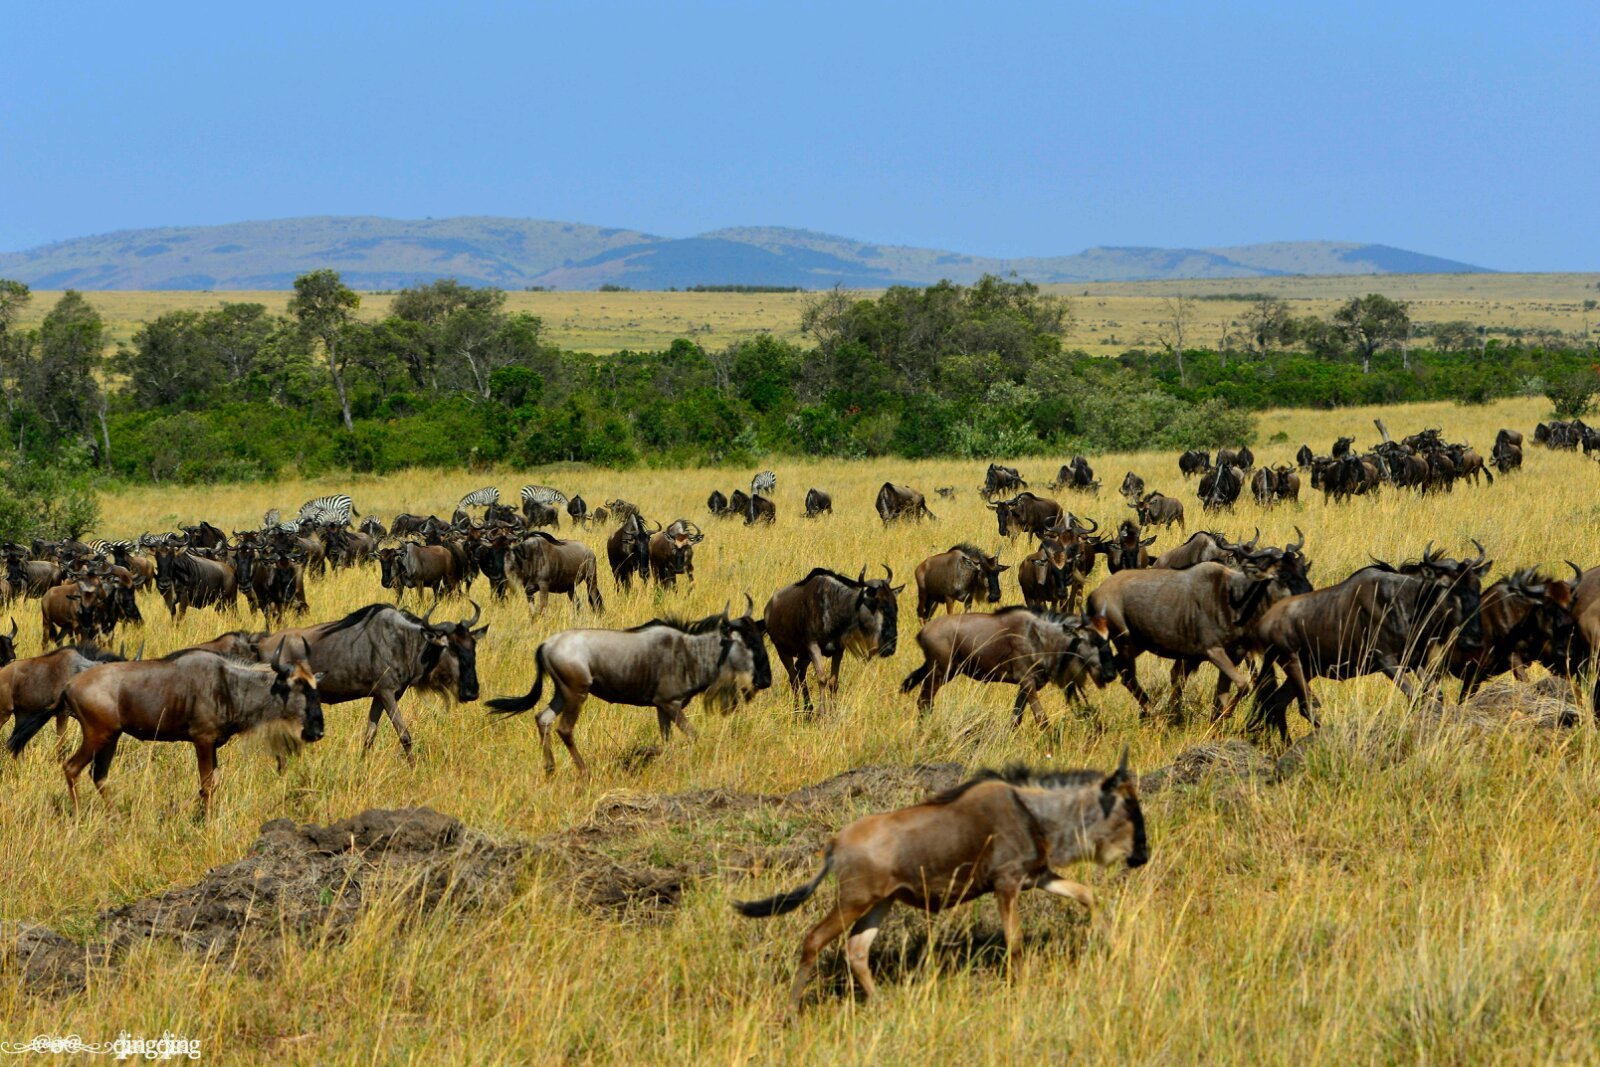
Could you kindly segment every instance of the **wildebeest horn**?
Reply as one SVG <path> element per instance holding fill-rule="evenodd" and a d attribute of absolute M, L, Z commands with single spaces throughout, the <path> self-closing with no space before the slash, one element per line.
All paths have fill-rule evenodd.
<path fill-rule="evenodd" d="M 1240 546 L 1248 550 L 1253 550 L 1259 541 L 1260 537 L 1260 531 L 1258 526 L 1254 531 L 1254 536 L 1248 544 Z"/>
<path fill-rule="evenodd" d="M 655 530 L 650 532 L 658 532 L 663 529 L 662 524 L 657 520 Z"/>
<path fill-rule="evenodd" d="M 746 616 L 753 617 L 754 606 L 753 603 L 753 599 L 747 591 L 746 595 L 747 605 Z"/>
<path fill-rule="evenodd" d="M 1291 545 L 1285 550 L 1289 553 L 1297 553 L 1303 548 L 1305 541 L 1305 536 L 1299 527 L 1296 524 L 1295 529 L 1297 534 L 1298 540 Z"/>
<path fill-rule="evenodd" d="M 11 630 L 10 637 L 14 639 L 18 632 L 18 625 L 13 617 L 11 620 Z"/>
<path fill-rule="evenodd" d="M 428 610 L 425 614 L 422 620 L 422 624 L 424 628 L 431 628 L 431 616 L 434 609 L 435 611 L 438 605 L 436 600 L 434 604 Z"/>
<path fill-rule="evenodd" d="M 892 570 L 886 562 L 881 564 L 886 572 L 886 582 L 892 584 L 893 574 Z"/>
<path fill-rule="evenodd" d="M 1423 562 L 1428 563 L 1433 561 L 1433 541 L 1430 540 L 1425 549 L 1423 556 Z"/>
<path fill-rule="evenodd" d="M 1575 577 L 1575 583 L 1582 580 L 1584 572 L 1582 568 L 1570 560 L 1564 561 L 1573 569 Z"/>
<path fill-rule="evenodd" d="M 463 621 L 461 625 L 465 628 L 469 630 L 474 627 L 481 616 L 481 608 L 476 602 L 469 599 L 469 603 L 473 608 L 473 614 L 471 619 Z"/>
<path fill-rule="evenodd" d="M 282 661 L 282 657 L 284 642 L 280 642 L 276 649 L 271 661 L 271 665 L 275 673 L 283 674 Z"/>
<path fill-rule="evenodd" d="M 142 640 L 133 660 L 134 662 L 138 662 L 142 660 L 144 650 L 145 646 L 145 642 Z"/>
<path fill-rule="evenodd" d="M 1474 567 L 1482 564 L 1486 558 L 1486 551 L 1482 545 L 1475 538 L 1471 541 L 1478 550 L 1478 557 L 1468 565 Z"/>
<path fill-rule="evenodd" d="M 857 580 L 858 584 L 864 583 L 866 567 L 864 564 L 858 575 L 858 579 Z"/>
<path fill-rule="evenodd" d="M 1082 532 L 1092 534 L 1098 531 L 1098 522 L 1091 517 L 1087 521 L 1093 525 L 1082 527 Z"/>

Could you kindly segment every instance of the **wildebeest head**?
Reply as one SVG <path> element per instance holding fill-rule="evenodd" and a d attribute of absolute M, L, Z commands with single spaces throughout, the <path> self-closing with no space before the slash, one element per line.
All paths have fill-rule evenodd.
<path fill-rule="evenodd" d="M 399 576 L 397 568 L 400 550 L 398 546 L 389 545 L 379 549 L 377 554 L 380 565 L 380 580 L 382 588 L 395 588 Z"/>
<path fill-rule="evenodd" d="M 432 608 L 420 621 L 428 636 L 429 645 L 423 656 L 424 676 L 427 687 L 448 692 L 453 682 L 456 699 L 464 703 L 476 701 L 479 695 L 479 683 L 476 671 L 476 643 L 487 633 L 488 625 L 474 629 L 481 616 L 481 608 L 471 600 L 473 617 L 456 622 L 431 623 Z"/>
<path fill-rule="evenodd" d="M 282 705 L 285 718 L 299 721 L 301 725 L 301 740 L 307 743 L 318 741 L 324 735 L 324 721 L 318 686 L 321 676 L 312 672 L 306 664 L 303 645 L 294 662 L 283 664 L 283 644 L 280 644 L 270 664 L 274 677 L 270 692 Z"/>
<path fill-rule="evenodd" d="M 18 626 L 14 618 L 11 621 L 11 628 L 9 634 L 0 634 L 0 667 L 16 660 L 15 638 L 18 632 Z"/>
<path fill-rule="evenodd" d="M 719 666 L 725 669 L 719 674 L 719 681 L 704 692 L 706 703 L 726 709 L 740 700 L 749 700 L 757 692 L 771 687 L 772 677 L 765 641 L 766 622 L 753 616 L 753 601 L 747 593 L 747 610 L 742 616 L 731 616 L 728 608 L 724 609 L 719 624 L 719 633 L 722 641 L 718 655 Z"/>
<path fill-rule="evenodd" d="M 1004 571 L 1010 569 L 1010 565 L 998 563 L 999 548 L 995 554 L 984 553 L 975 546 L 968 544 L 955 546 L 962 566 L 982 574 L 985 583 L 988 603 L 998 603 L 1001 599 L 1000 574 Z"/>
<path fill-rule="evenodd" d="M 1261 569 L 1270 568 L 1274 578 L 1290 596 L 1313 591 L 1308 576 L 1311 563 L 1303 554 L 1305 539 L 1303 532 L 1296 526 L 1297 540 L 1281 549 L 1274 548 L 1254 549 L 1255 541 L 1259 540 L 1259 532 L 1249 545 L 1233 545 L 1237 556 Z"/>
<path fill-rule="evenodd" d="M 865 658 L 874 655 L 884 658 L 891 658 L 897 649 L 898 633 L 898 605 L 897 596 L 906 586 L 892 586 L 893 572 L 884 562 L 885 579 L 867 579 L 865 566 L 856 579 L 860 587 L 854 604 L 858 623 L 846 640 L 851 651 Z"/>
<path fill-rule="evenodd" d="M 1454 638 L 1459 647 L 1469 652 L 1482 648 L 1483 636 L 1481 613 L 1481 579 L 1492 564 L 1481 544 L 1474 540 L 1473 544 L 1478 550 L 1478 557 L 1470 560 L 1457 560 L 1444 557 L 1442 549 L 1435 551 L 1430 541 L 1421 560 L 1407 563 L 1398 568 L 1400 572 L 1431 580 L 1439 592 L 1457 602 L 1458 631 Z"/>

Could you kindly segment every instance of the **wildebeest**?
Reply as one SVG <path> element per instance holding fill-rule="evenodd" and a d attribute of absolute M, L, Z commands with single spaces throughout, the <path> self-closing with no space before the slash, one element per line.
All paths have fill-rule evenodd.
<path fill-rule="evenodd" d="M 98 601 L 102 593 L 101 580 L 94 575 L 85 574 L 49 589 L 41 599 L 42 641 L 46 644 L 85 641 L 97 632 Z"/>
<path fill-rule="evenodd" d="M 1151 566 L 1148 548 L 1156 539 L 1155 535 L 1141 539 L 1141 527 L 1130 520 L 1124 520 L 1119 526 L 1115 540 L 1106 544 L 1101 550 L 1107 555 L 1108 570 L 1113 574 L 1121 571 L 1147 568 Z"/>
<path fill-rule="evenodd" d="M 1029 607 L 1012 607 L 993 612 L 941 617 L 926 624 L 916 638 L 926 661 L 903 680 L 902 693 L 918 689 L 917 706 L 920 714 L 930 708 L 940 688 L 959 674 L 985 682 L 1000 682 L 1019 686 L 1012 710 L 1014 728 L 1021 723 L 1023 705 L 1030 706 L 1041 729 L 1049 724 L 1037 692 L 1050 683 L 1061 687 L 1069 701 L 1080 695 L 1086 680 L 1100 687 L 1115 679 L 1116 672 L 1105 619 L 1066 615 Z"/>
<path fill-rule="evenodd" d="M 1189 537 L 1185 542 L 1164 552 L 1152 564 L 1153 568 L 1178 570 L 1186 569 L 1202 562 L 1230 562 L 1240 559 L 1254 549 L 1259 540 L 1259 529 L 1255 538 L 1247 543 L 1230 543 L 1223 534 L 1213 531 L 1201 531 Z"/>
<path fill-rule="evenodd" d="M 629 514 L 609 536 L 607 542 L 608 560 L 618 587 L 625 590 L 629 588 L 633 577 L 637 575 L 642 581 L 648 577 L 650 562 L 650 541 L 652 533 L 660 531 L 659 523 L 655 532 L 647 529 L 643 517 L 635 510 Z"/>
<path fill-rule="evenodd" d="M 92 761 L 92 780 L 101 791 L 122 734 L 146 741 L 187 741 L 194 746 L 198 763 L 201 811 L 209 813 L 217 750 L 231 738 L 276 720 L 298 726 L 302 742 L 314 742 L 324 734 L 318 678 L 301 659 L 285 665 L 281 647 L 267 666 L 245 666 L 211 652 L 184 649 L 158 661 L 97 663 L 70 679 L 61 698 L 68 714 L 80 723 L 83 741 L 63 765 L 74 812 L 78 807 L 76 780 Z M 7 747 L 18 755 L 54 712 L 47 710 L 19 717 Z"/>
<path fill-rule="evenodd" d="M 713 490 L 707 499 L 707 509 L 713 516 L 721 518 L 734 516 L 729 507 L 728 498 L 719 490 Z"/>
<path fill-rule="evenodd" d="M 1576 573 L 1571 605 L 1571 612 L 1579 640 L 1574 642 L 1578 656 L 1586 657 L 1592 669 L 1600 662 L 1600 567 L 1583 570 L 1568 561 Z M 1597 674 L 1591 700 L 1596 717 L 1600 720 L 1600 674 Z"/>
<path fill-rule="evenodd" d="M 1035 551 L 1022 559 L 1018 566 L 1018 578 L 1025 605 L 1031 608 L 1047 608 L 1060 611 L 1069 600 L 1073 586 L 1073 572 L 1077 557 L 1077 549 L 1071 550 L 1055 537 L 1046 537 Z M 998 595 L 989 602 L 998 602 Z"/>
<path fill-rule="evenodd" d="M 1137 475 L 1129 469 L 1118 491 L 1128 500 L 1137 500 L 1145 493 L 1145 483 L 1143 478 Z"/>
<path fill-rule="evenodd" d="M 575 494 L 568 502 L 566 510 L 574 525 L 588 525 L 588 507 L 586 502 L 580 494 Z"/>
<path fill-rule="evenodd" d="M 677 519 L 664 530 L 650 534 L 648 545 L 650 573 L 659 584 L 669 587 L 675 586 L 677 577 L 684 574 L 691 584 L 694 580 L 693 556 L 694 546 L 703 540 L 704 536 L 697 524 L 687 519 Z"/>
<path fill-rule="evenodd" d="M 15 547 L 7 551 L 7 581 L 29 599 L 40 599 L 49 589 L 61 583 L 63 572 L 61 565 L 53 560 L 30 560 L 23 549 Z"/>
<path fill-rule="evenodd" d="M 897 901 L 932 913 L 994 893 L 1008 953 L 1020 944 L 1016 897 L 1026 889 L 1041 889 L 1094 908 L 1093 890 L 1060 877 L 1055 869 L 1080 860 L 1136 868 L 1148 861 L 1147 835 L 1134 780 L 1128 772 L 1125 755 L 1115 772 L 1077 771 L 1040 775 L 1018 765 L 1000 774 L 987 772 L 917 805 L 859 819 L 836 834 L 825 847 L 822 870 L 807 884 L 764 900 L 734 904 L 742 915 L 759 918 L 791 912 L 811 897 L 831 870 L 837 877 L 840 898 L 806 934 L 790 996 L 791 1010 L 797 1010 L 821 949 L 848 930 L 846 955 L 852 974 L 866 996 L 876 991 L 868 963 L 870 947 L 885 917 Z"/>
<path fill-rule="evenodd" d="M 1519 432 L 1502 429 L 1497 435 L 1491 454 L 1491 461 L 1502 474 L 1521 468 L 1523 459 L 1522 436 Z"/>
<path fill-rule="evenodd" d="M 1185 512 L 1182 502 L 1157 491 L 1153 491 L 1142 497 L 1136 497 L 1128 501 L 1128 506 L 1135 508 L 1140 525 L 1157 525 L 1169 527 L 1176 523 L 1182 530 L 1186 528 Z"/>
<path fill-rule="evenodd" d="M 555 690 L 550 704 L 538 717 L 546 774 L 553 774 L 555 765 L 550 733 L 553 724 L 581 774 L 589 771 L 574 742 L 574 728 L 583 704 L 592 695 L 608 702 L 656 708 L 663 744 L 668 740 L 674 723 L 692 740 L 696 735 L 683 713 L 684 706 L 699 694 L 712 706 L 726 708 L 771 685 L 770 667 L 763 636 L 764 624 L 752 618 L 748 609 L 745 615 L 731 618 L 727 611 L 692 622 L 660 618 L 627 630 L 571 629 L 553 636 L 535 649 L 536 678 L 526 696 L 497 698 L 486 702 L 491 713 L 522 713 L 539 705 L 546 675 L 550 675 Z"/>
<path fill-rule="evenodd" d="M 805 518 L 813 519 L 824 513 L 831 515 L 833 510 L 831 495 L 824 491 L 813 487 L 808 490 L 805 499 Z"/>
<path fill-rule="evenodd" d="M 564 541 L 542 531 L 528 531 L 522 540 L 513 547 L 509 570 L 522 586 L 530 612 L 536 615 L 543 613 L 551 593 L 565 593 L 573 605 L 577 606 L 577 589 L 581 584 L 587 586 L 587 603 L 596 613 L 604 610 L 603 598 L 598 583 L 595 552 L 576 540 Z M 539 599 L 536 607 L 534 597 L 537 592 Z"/>
<path fill-rule="evenodd" d="M 1340 436 L 1334 443 L 1330 451 L 1331 458 L 1339 458 L 1349 455 L 1355 440 L 1353 437 L 1345 436 Z"/>
<path fill-rule="evenodd" d="M 997 554 L 992 555 L 969 543 L 960 543 L 943 552 L 924 559 L 915 570 L 914 575 L 918 591 L 917 617 L 925 621 L 942 605 L 951 613 L 957 603 L 967 610 L 975 598 L 984 594 L 989 603 L 998 603 L 1001 598 L 999 575 L 1011 566 L 998 563 Z"/>
<path fill-rule="evenodd" d="M 1458 643 L 1449 648 L 1444 663 L 1452 674 L 1462 679 L 1460 699 L 1466 701 L 1486 679 L 1509 671 L 1521 678 L 1524 666 L 1539 662 L 1559 674 L 1570 673 L 1572 665 L 1566 661 L 1575 624 L 1570 611 L 1575 583 L 1541 576 L 1532 568 L 1520 570 L 1483 590 L 1480 598 L 1481 646 L 1470 650 Z"/>
<path fill-rule="evenodd" d="M 1238 689 L 1226 711 L 1230 711 L 1250 685 L 1233 658 L 1254 624 L 1272 604 L 1292 594 L 1310 592 L 1302 540 L 1282 550 L 1260 550 L 1251 554 L 1236 570 L 1218 562 L 1200 563 L 1183 570 L 1124 570 L 1110 576 L 1088 597 L 1089 612 L 1107 619 L 1123 684 L 1148 714 L 1152 703 L 1137 679 L 1137 658 L 1146 651 L 1174 661 L 1170 706 L 1175 710 L 1181 698 L 1181 683 L 1193 666 L 1207 661 L 1216 666 L 1226 680 Z"/>
<path fill-rule="evenodd" d="M 1270 469 L 1275 478 L 1275 491 L 1277 500 L 1298 504 L 1301 480 L 1294 467 L 1287 465 L 1283 465 Z"/>
<path fill-rule="evenodd" d="M 731 517 L 745 518 L 749 510 L 750 496 L 741 489 L 735 489 L 728 499 L 728 510 L 725 517 Z"/>
<path fill-rule="evenodd" d="M 1093 470 L 1085 456 L 1077 455 L 1069 463 L 1061 467 L 1054 482 L 1048 483 L 1047 487 L 1053 491 L 1065 488 L 1076 491 L 1093 492 L 1098 490 L 1100 483 L 1095 479 Z"/>
<path fill-rule="evenodd" d="M 1249 480 L 1252 494 L 1257 504 L 1263 507 L 1269 507 L 1277 502 L 1277 479 L 1274 471 L 1267 467 L 1263 467 L 1256 470 Z"/>
<path fill-rule="evenodd" d="M 890 522 L 911 519 L 921 522 L 924 517 L 936 519 L 935 515 L 927 508 L 924 495 L 920 492 L 907 486 L 884 482 L 876 497 L 875 510 L 886 527 Z"/>
<path fill-rule="evenodd" d="M 1296 463 L 1299 468 L 1309 470 L 1315 457 L 1314 454 L 1308 444 L 1303 443 L 1296 453 Z"/>
<path fill-rule="evenodd" d="M 867 579 L 865 567 L 855 580 L 824 568 L 814 568 L 805 578 L 775 591 L 764 608 L 765 630 L 789 679 L 790 687 L 808 709 L 812 704 L 806 673 L 814 668 L 825 705 L 837 692 L 843 656 L 847 650 L 862 658 L 893 656 L 897 646 L 898 622 L 897 595 L 905 586 L 892 586 L 892 572 L 885 563 L 883 579 Z M 831 659 L 830 668 L 825 672 L 822 660 Z"/>
<path fill-rule="evenodd" d="M 1480 575 L 1490 566 L 1480 545 L 1478 558 L 1466 561 L 1445 559 L 1429 545 L 1421 560 L 1395 568 L 1381 561 L 1362 568 L 1337 585 L 1287 598 L 1271 606 L 1251 627 L 1254 640 L 1265 652 L 1258 680 L 1255 725 L 1275 728 L 1287 738 L 1286 707 L 1298 697 L 1301 713 L 1313 724 L 1317 723 L 1309 678 L 1347 679 L 1382 671 L 1410 698 L 1415 693 L 1404 677 L 1407 671 L 1423 669 L 1439 645 L 1452 641 L 1467 653 L 1482 647 Z M 1281 664 L 1289 678 L 1274 687 L 1273 665 Z"/>
<path fill-rule="evenodd" d="M 98 648 L 94 643 L 87 642 L 74 646 L 68 646 L 37 656 L 19 660 L 13 659 L 0 668 L 0 727 L 14 715 L 20 718 L 37 714 L 58 715 L 58 733 L 65 724 L 65 710 L 57 706 L 68 682 L 79 673 L 100 662 L 120 662 L 124 657 Z M 12 640 L 17 631 L 13 621 Z"/>
<path fill-rule="evenodd" d="M 1200 480 L 1198 494 L 1204 509 L 1208 511 L 1232 508 L 1243 488 L 1244 480 L 1240 468 L 1222 461 L 1222 453 L 1219 453 L 1217 466 L 1203 475 Z"/>
<path fill-rule="evenodd" d="M 379 550 L 380 580 L 383 587 L 394 590 L 397 604 L 401 601 L 407 589 L 432 590 L 436 602 L 444 596 L 454 594 L 462 580 L 457 556 L 451 548 L 443 545 L 425 545 L 414 542 L 406 542 L 398 546 L 389 546 Z"/>
<path fill-rule="evenodd" d="M 531 500 L 524 500 L 522 507 L 525 524 L 530 528 L 550 527 L 559 529 L 560 523 L 561 506 L 553 502 L 543 502 Z"/>
<path fill-rule="evenodd" d="M 1041 536 L 1048 530 L 1059 525 L 1064 513 L 1062 506 L 1057 501 L 1028 492 L 1024 492 L 1011 499 L 985 505 L 996 514 L 999 532 L 1003 536 L 1015 537 L 1020 534 L 1027 533 Z"/>
<path fill-rule="evenodd" d="M 1017 469 L 991 462 L 987 469 L 984 482 L 979 491 L 981 496 L 987 500 L 1004 493 L 1013 493 L 1027 487 L 1028 483 L 1022 477 Z"/>
<path fill-rule="evenodd" d="M 765 524 L 769 525 L 775 522 L 776 513 L 774 503 L 768 498 L 758 495 L 752 495 L 746 501 L 744 517 L 745 525 Z"/>
<path fill-rule="evenodd" d="M 412 740 L 397 703 L 410 688 L 432 691 L 468 704 L 478 699 L 479 686 L 476 670 L 476 643 L 487 633 L 488 625 L 474 629 L 481 613 L 475 602 L 470 620 L 432 622 L 432 610 L 421 618 L 389 604 L 374 603 L 334 621 L 279 631 L 260 640 L 259 656 L 271 660 L 285 642 L 303 643 L 305 661 L 319 676 L 319 695 L 325 705 L 360 700 L 371 700 L 363 747 L 370 748 L 385 712 L 398 735 L 407 760 L 412 761 Z"/>
<path fill-rule="evenodd" d="M 1211 467 L 1210 455 L 1207 451 L 1196 449 L 1189 449 L 1180 454 L 1178 462 L 1181 474 L 1186 480 L 1198 474 L 1203 473 Z"/>
<path fill-rule="evenodd" d="M 190 607 L 233 606 L 237 603 L 237 577 L 234 568 L 227 563 L 197 556 L 186 549 L 181 547 L 163 547 L 156 550 L 157 575 L 156 584 L 172 615 L 180 622 Z"/>

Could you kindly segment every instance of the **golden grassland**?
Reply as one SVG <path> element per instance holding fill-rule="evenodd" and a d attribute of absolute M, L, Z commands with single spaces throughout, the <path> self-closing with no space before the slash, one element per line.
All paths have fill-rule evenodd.
<path fill-rule="evenodd" d="M 1480 274 L 1262 278 L 1046 286 L 1047 291 L 1071 298 L 1077 321 L 1066 342 L 1092 351 L 1152 344 L 1165 313 L 1165 299 L 1175 294 L 1210 297 L 1268 292 L 1291 300 L 1294 315 L 1326 315 L 1348 296 L 1377 292 L 1410 302 L 1413 317 L 1419 324 L 1462 319 L 1493 328 L 1546 329 L 1577 334 L 1600 326 L 1600 312 L 1583 310 L 1584 301 L 1600 299 L 1600 274 Z M 712 349 L 762 332 L 798 342 L 802 310 L 811 293 L 575 292 L 509 292 L 507 307 L 543 317 L 547 339 L 566 349 L 598 353 L 659 349 L 684 336 Z M 283 312 L 289 295 L 283 292 L 112 292 L 84 294 L 107 320 L 110 344 L 128 341 L 141 323 L 170 311 L 209 309 L 224 300 L 260 303 Z M 1196 345 L 1215 346 L 1249 306 L 1245 299 L 1205 299 L 1194 302 L 1192 336 Z M 392 294 L 366 293 L 362 302 L 362 317 L 381 318 L 392 302 Z M 40 321 L 60 294 L 40 291 L 28 307 L 24 324 Z"/>
<path fill-rule="evenodd" d="M 831 898 L 831 886 L 797 914 L 757 923 L 735 916 L 728 904 L 801 881 L 793 869 L 755 877 L 735 868 L 690 885 L 669 922 L 617 922 L 570 904 L 560 881 L 534 872 L 509 907 L 400 931 L 405 907 L 379 904 L 339 944 L 290 939 L 266 970 L 148 948 L 80 994 L 49 1000 L 0 978 L 0 1038 L 19 1041 L 37 1032 L 188 1034 L 225 1062 L 1001 1063 L 1071 1057 L 1088 1062 L 1593 1062 L 1600 1042 L 1600 733 L 1589 723 L 1565 732 L 1429 730 L 1386 681 L 1320 682 L 1327 727 L 1301 773 L 1276 784 L 1216 778 L 1165 790 L 1146 801 L 1153 860 L 1137 873 L 1081 872 L 1110 905 L 1110 924 L 1093 936 L 1076 906 L 1034 893 L 1023 901 L 1024 947 L 1012 968 L 945 957 L 880 982 L 880 998 L 861 1004 L 825 984 L 798 1020 L 781 1021 L 797 940 Z M 1046 696 L 1059 732 L 1009 728 L 1010 689 L 956 681 L 921 723 L 898 683 L 916 664 L 914 598 L 902 595 L 901 649 L 893 661 L 846 662 L 841 707 L 827 716 L 795 712 L 782 684 L 727 717 L 690 705 L 699 741 L 675 740 L 646 767 L 623 769 L 623 754 L 656 739 L 651 712 L 590 702 L 577 729 L 594 776 L 581 781 L 561 751 L 553 779 L 541 772 L 533 716 L 493 723 L 480 707 L 406 698 L 418 759 L 408 768 L 388 725 L 363 758 L 360 706 L 329 708 L 328 735 L 279 774 L 249 742 L 227 748 L 211 821 L 193 820 L 194 766 L 189 746 L 125 743 L 110 776 L 111 795 L 71 817 L 47 732 L 18 764 L 6 763 L 0 821 L 7 877 L 0 914 L 83 934 L 97 909 L 198 879 L 207 868 L 236 859 L 269 818 L 326 823 L 369 808 L 427 804 L 494 834 L 530 838 L 581 822 L 604 797 L 714 788 L 780 793 L 860 765 L 941 761 L 1108 766 L 1125 744 L 1140 769 L 1169 764 L 1182 749 L 1237 731 L 1196 712 L 1184 725 L 1144 725 L 1120 686 L 1092 695 L 1093 717 L 1063 713 L 1059 693 Z M 703 613 L 770 592 L 819 564 L 853 572 L 887 562 L 908 583 L 916 561 L 959 540 L 1000 543 L 976 493 L 981 463 L 777 462 L 779 520 L 771 530 L 707 522 L 692 590 L 607 592 L 606 626 L 632 625 L 660 612 Z M 1171 454 L 1092 457 L 1107 490 L 1069 505 L 1109 526 L 1128 512 L 1111 488 L 1130 467 L 1187 503 L 1190 531 L 1213 523 L 1281 544 L 1303 528 L 1316 584 L 1332 582 L 1376 556 L 1415 557 L 1431 539 L 1455 552 L 1480 538 L 1502 572 L 1515 565 L 1600 562 L 1600 513 L 1591 461 L 1530 447 L 1524 472 L 1433 498 L 1393 492 L 1335 507 L 1310 493 L 1299 506 L 1204 519 Z M 706 492 L 745 482 L 750 471 L 504 471 L 491 478 L 459 471 L 237 487 L 125 490 L 105 499 L 106 535 L 126 535 L 202 516 L 234 529 L 323 491 L 350 490 L 363 514 L 441 510 L 490 479 L 509 496 L 526 480 L 639 502 L 651 518 L 702 517 Z M 1501 424 L 1530 430 L 1543 404 L 1514 400 L 1491 406 L 1269 413 L 1262 421 L 1262 459 L 1284 461 L 1303 439 L 1321 451 L 1342 431 L 1370 441 L 1374 414 L 1399 433 L 1431 425 L 1486 449 Z M 560 601 L 534 620 L 519 599 L 487 604 L 478 666 L 485 696 L 526 691 L 538 641 L 590 618 Z M 126 637 L 160 653 L 251 621 L 199 611 L 178 628 L 150 595 L 145 630 Z M 326 619 L 385 596 L 371 568 L 318 580 L 308 590 L 314 618 Z M 939 521 L 884 530 L 870 504 L 886 477 L 925 489 Z M 995 924 L 987 901 L 930 921 L 901 911 L 901 922 L 946 933 Z M 836 515 L 808 524 L 797 512 L 810 484 L 833 492 Z M 659 846 L 716 856 L 718 841 L 692 836 Z M 22 654 L 38 651 L 38 625 L 23 605 Z M 1019 462 L 1039 485 L 1065 457 Z M 1145 684 L 1164 694 L 1166 665 L 1145 659 Z M 1189 696 L 1203 706 L 1214 675 L 1206 668 Z M 603 557 L 602 531 L 576 533 Z M 947 483 L 963 490 L 955 502 L 932 498 Z"/>

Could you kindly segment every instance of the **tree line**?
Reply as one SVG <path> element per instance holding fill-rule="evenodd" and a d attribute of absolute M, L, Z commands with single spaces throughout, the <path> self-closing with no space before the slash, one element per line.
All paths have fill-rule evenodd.
<path fill-rule="evenodd" d="M 108 357 L 102 318 L 78 292 L 64 293 L 35 330 L 16 325 L 32 294 L 21 283 L 0 281 L 0 388 L 9 462 L 99 471 L 133 481 L 184 482 L 265 478 L 285 471 L 390 471 L 412 466 L 753 463 L 766 455 L 987 457 L 1249 443 L 1254 435 L 1253 410 L 1448 399 L 1468 403 L 1543 392 L 1565 416 L 1586 410 L 1600 382 L 1589 346 L 1485 339 L 1483 331 L 1415 327 L 1404 304 L 1376 294 L 1352 299 L 1326 318 L 1292 316 L 1286 302 L 1261 294 L 1215 348 L 1197 346 L 1191 305 L 1174 297 L 1151 344 L 1107 358 L 1068 348 L 1072 305 L 1027 283 L 988 276 L 971 285 L 898 286 L 869 299 L 838 290 L 816 294 L 803 309 L 801 344 L 762 334 L 711 350 L 683 338 L 660 351 L 597 355 L 563 350 L 547 341 L 539 317 L 508 311 L 504 292 L 442 280 L 400 291 L 381 320 L 359 319 L 360 297 L 331 270 L 299 277 L 284 315 L 255 303 L 223 301 L 208 311 L 173 311 L 146 322 Z"/>

